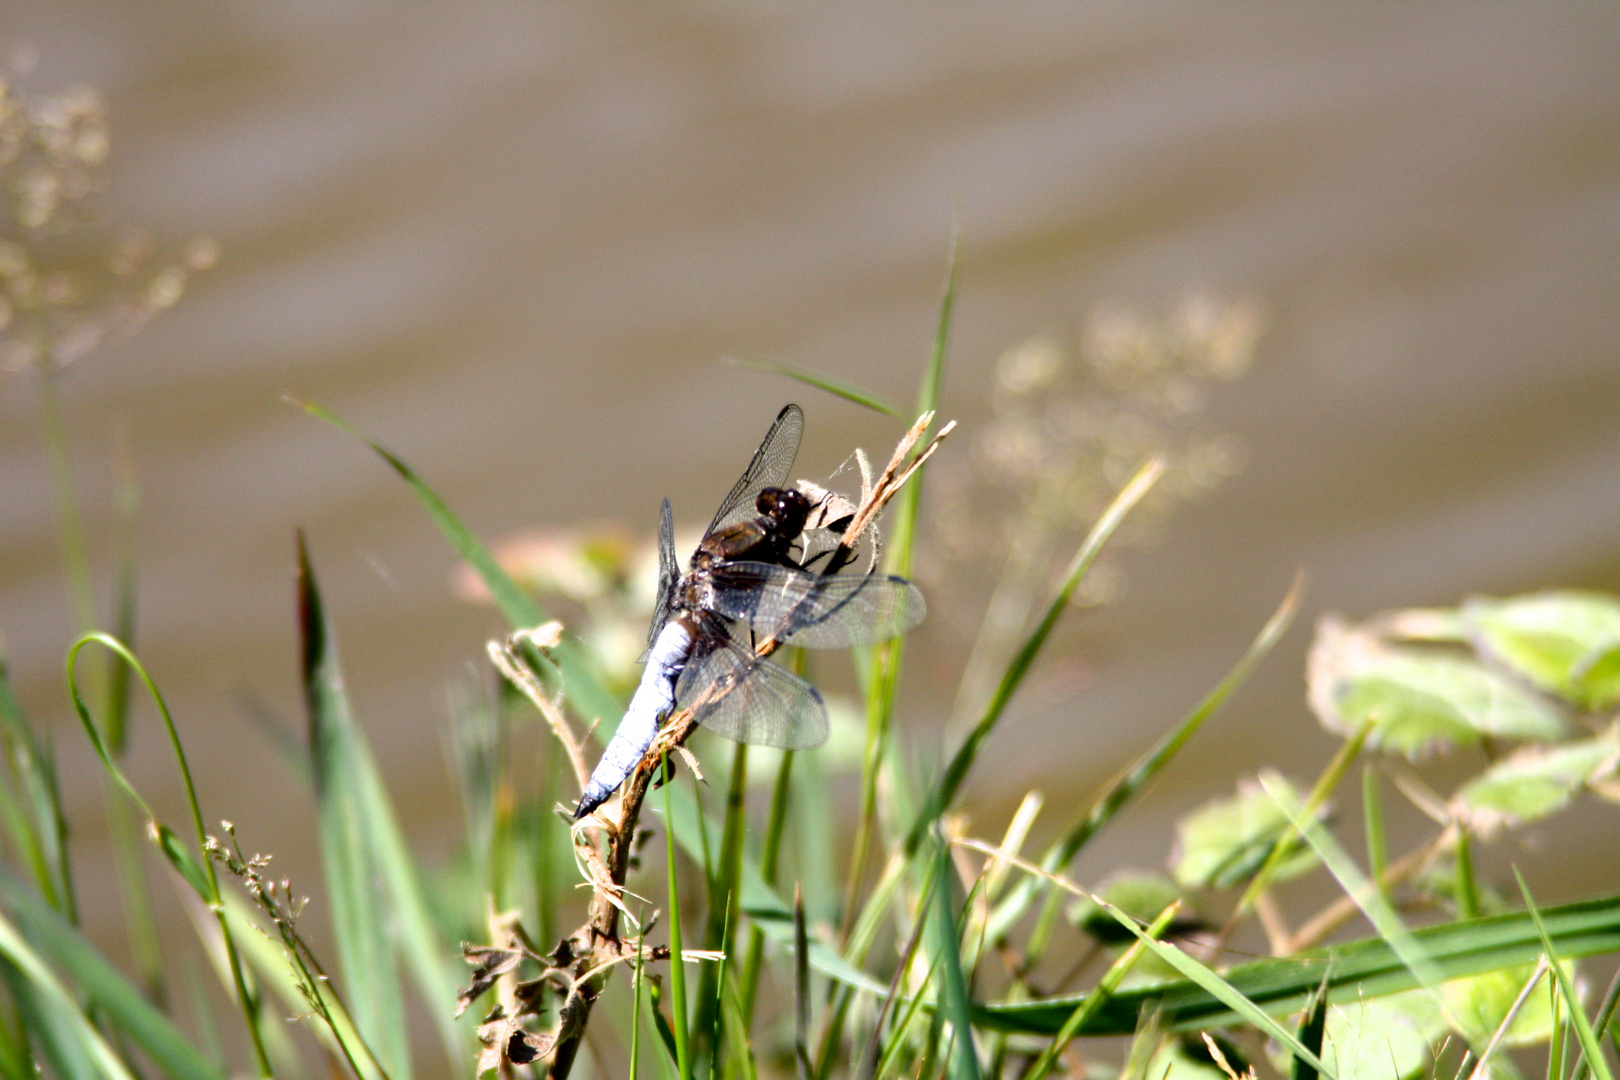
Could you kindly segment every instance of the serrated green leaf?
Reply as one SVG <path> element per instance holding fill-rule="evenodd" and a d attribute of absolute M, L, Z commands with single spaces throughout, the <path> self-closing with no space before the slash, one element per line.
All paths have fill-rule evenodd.
<path fill-rule="evenodd" d="M 1181 820 L 1177 828 L 1177 842 L 1169 863 L 1176 883 L 1187 889 L 1232 887 L 1256 872 L 1289 828 L 1288 818 L 1271 797 L 1252 780 L 1245 780 L 1234 797 L 1216 799 Z M 1274 880 L 1286 880 L 1309 870 L 1318 860 L 1308 849 L 1301 849 L 1276 869 Z"/>
<path fill-rule="evenodd" d="M 1528 745 L 1499 761 L 1459 790 L 1452 804 L 1475 831 L 1488 836 L 1503 825 L 1517 825 L 1544 818 L 1563 808 L 1585 784 L 1612 777 L 1620 765 L 1620 733 L 1613 729 L 1601 737 L 1553 746 Z"/>
<path fill-rule="evenodd" d="M 1347 626 L 1331 616 L 1322 619 L 1308 659 L 1309 704 L 1325 727 L 1343 737 L 1350 737 L 1370 718 L 1374 724 L 1367 745 L 1414 757 L 1458 746 L 1473 746 L 1486 737 L 1535 740 L 1554 740 L 1564 733 L 1564 722 L 1553 707 L 1507 679 L 1472 660 L 1441 652 L 1391 646 L 1364 630 Z"/>
<path fill-rule="evenodd" d="M 1548 591 L 1500 600 L 1483 598 L 1471 600 L 1463 606 L 1464 616 L 1482 650 L 1535 685 L 1560 696 L 1584 709 L 1598 710 L 1620 702 L 1620 600 L 1604 594 L 1569 590 Z"/>

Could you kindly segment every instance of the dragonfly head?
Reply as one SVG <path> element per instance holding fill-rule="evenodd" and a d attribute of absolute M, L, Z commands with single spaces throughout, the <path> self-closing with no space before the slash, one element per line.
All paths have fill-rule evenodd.
<path fill-rule="evenodd" d="M 809 499 L 798 489 L 767 487 L 760 492 L 755 503 L 759 513 L 770 520 L 772 530 L 786 540 L 796 537 L 803 531 L 810 509 Z"/>

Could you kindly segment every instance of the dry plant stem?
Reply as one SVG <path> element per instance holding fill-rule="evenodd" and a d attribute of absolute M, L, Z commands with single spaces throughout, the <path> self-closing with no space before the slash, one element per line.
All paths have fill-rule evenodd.
<path fill-rule="evenodd" d="M 648 790 L 667 753 L 681 748 L 696 726 L 695 711 L 709 700 L 704 696 L 670 717 L 623 787 L 616 826 L 599 812 L 586 817 L 581 833 L 593 826 L 603 827 L 607 838 L 605 855 L 590 841 L 578 842 L 594 885 L 587 921 L 564 942 L 573 959 L 569 969 L 576 988 L 559 1012 L 554 1054 L 548 1075 L 553 1080 L 567 1080 L 600 986 L 590 976 L 626 958 L 626 946 L 620 939 L 617 922 L 639 815 Z M 900 441 L 891 460 L 863 500 L 835 549 L 852 554 L 862 535 L 886 505 L 956 425 L 947 423 L 920 453 L 909 455 L 933 420 L 933 412 L 924 413 Z M 588 777 L 580 744 L 545 693 L 533 693 L 521 675 L 513 680 L 541 709 L 573 761 L 581 789 Z M 766 638 L 755 649 L 762 658 L 776 651 L 781 642 Z M 504 674 L 509 672 L 494 647 L 490 654 Z M 828 561 L 831 566 L 842 565 L 836 555 Z"/>
<path fill-rule="evenodd" d="M 555 644 L 560 639 L 561 623 L 551 622 L 537 629 L 510 634 L 503 642 L 489 642 L 487 651 L 495 667 L 535 705 L 567 753 L 579 786 L 583 788 L 588 781 L 589 773 L 583 750 L 584 739 L 576 736 L 561 709 L 553 699 L 548 696 L 530 668 L 520 660 L 519 650 L 525 643 L 544 648 Z"/>
<path fill-rule="evenodd" d="M 1254 907 L 1274 956 L 1288 955 L 1293 938 L 1282 913 L 1270 891 L 1266 890 L 1258 894 L 1254 902 Z"/>
<path fill-rule="evenodd" d="M 1544 953 L 1539 959 L 1534 971 L 1496 1029 L 1474 1068 L 1469 1075 L 1468 1080 L 1483 1080 L 1488 1075 L 1486 1065 L 1509 1030 L 1532 993 L 1549 970 L 1549 959 Z"/>

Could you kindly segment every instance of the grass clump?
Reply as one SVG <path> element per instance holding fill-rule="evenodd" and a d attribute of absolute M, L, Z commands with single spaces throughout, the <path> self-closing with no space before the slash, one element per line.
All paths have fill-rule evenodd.
<path fill-rule="evenodd" d="M 1300 601 L 1297 583 L 1225 677 L 1065 821 L 1043 821 L 1045 799 L 1031 791 L 1006 823 L 975 828 L 961 805 L 966 781 L 1106 549 L 1162 479 L 1171 456 L 1142 455 L 1072 541 L 1037 497 L 1038 534 L 1070 544 L 1050 585 L 1033 550 L 1006 553 L 1012 580 L 957 703 L 963 733 L 937 768 L 915 766 L 893 723 L 906 658 L 901 640 L 859 651 L 860 704 L 833 711 L 844 734 L 826 757 L 734 747 L 727 755 L 687 749 L 691 714 L 673 716 L 613 803 L 577 824 L 569 813 L 633 672 L 623 647 L 605 647 L 638 612 L 633 546 L 587 537 L 558 548 L 538 590 L 481 542 L 403 459 L 369 444 L 414 492 L 513 631 L 489 647 L 498 690 L 466 698 L 449 735 L 466 828 L 452 867 L 425 867 L 410 848 L 347 696 L 311 553 L 300 536 L 295 559 L 307 741 L 298 751 L 316 808 L 324 882 L 312 901 L 331 911 L 333 965 L 325 965 L 297 925 L 306 902 L 225 824 L 211 835 L 191 785 L 180 730 L 122 633 L 96 630 L 93 607 L 67 661 L 69 699 L 106 772 L 108 799 L 160 853 L 195 912 L 200 952 L 235 1015 L 180 1025 L 162 963 L 131 979 L 88 943 L 78 921 L 58 782 L 48 743 L 14 700 L 1 665 L 0 1080 L 226 1076 L 235 1061 L 266 1077 L 329 1074 L 372 1080 L 480 1073 L 697 1077 L 1118 1077 L 1195 1080 L 1286 1074 L 1294 1079 L 1517 1076 L 1528 1047 L 1542 1047 L 1549 1078 L 1613 1077 L 1615 983 L 1596 1001 L 1583 992 L 1581 960 L 1620 954 L 1620 894 L 1543 908 L 1525 883 L 1500 893 L 1477 872 L 1480 850 L 1585 798 L 1620 799 L 1620 600 L 1563 591 L 1320 623 L 1309 661 L 1308 702 L 1339 750 L 1318 778 L 1232 777 L 1232 793 L 1186 816 L 1161 871 L 1124 868 L 1094 884 L 1074 880 L 1074 861 L 1190 743 L 1281 637 Z M 922 516 L 924 464 L 950 426 L 934 426 L 955 289 L 955 258 L 915 414 L 888 468 L 864 476 L 854 522 L 886 521 L 885 570 L 909 575 Z M 106 690 L 127 678 L 157 704 L 186 793 L 188 821 L 170 829 L 126 778 L 121 763 L 127 695 Z M 1434 823 L 1411 850 L 1391 852 L 1384 802 L 1390 782 Z M 1348 851 L 1332 810 L 1350 787 L 1362 806 L 1364 856 Z M 1442 754 L 1479 766 L 1437 791 L 1419 765 Z M 1017 360 L 1018 395 L 1038 390 L 1048 357 Z M 883 404 L 859 387 L 788 371 L 858 404 Z M 1312 908 L 1290 882 L 1331 880 L 1337 898 Z M 1214 322 L 1230 368 L 1248 327 Z M 850 802 L 849 843 L 834 842 L 828 809 Z M 1108 378 L 1135 393 L 1140 372 L 1107 369 Z M 81 656 L 111 659 L 81 680 Z M 845 532 L 850 554 L 865 524 Z"/>

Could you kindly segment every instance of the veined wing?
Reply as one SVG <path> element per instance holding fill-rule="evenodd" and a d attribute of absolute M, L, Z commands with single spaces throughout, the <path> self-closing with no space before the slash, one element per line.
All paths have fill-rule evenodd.
<path fill-rule="evenodd" d="M 663 500 L 659 532 L 659 575 L 654 613 L 649 632 L 648 645 L 650 649 L 669 617 L 680 575 L 674 544 L 672 514 L 668 498 Z"/>
<path fill-rule="evenodd" d="M 927 612 L 922 592 L 904 578 L 879 574 L 840 576 L 817 575 L 769 563 L 739 562 L 716 565 L 705 576 L 709 585 L 704 607 L 752 626 L 756 632 L 793 644 L 816 648 L 842 648 L 869 644 L 903 635 L 919 623 Z"/>
<path fill-rule="evenodd" d="M 689 661 L 676 686 L 677 707 L 694 707 L 698 723 L 720 735 L 743 743 L 787 749 L 809 749 L 822 745 L 829 734 L 826 707 L 815 688 L 777 664 L 762 658 L 727 635 L 705 634 L 702 646 L 710 651 Z"/>
<path fill-rule="evenodd" d="M 805 419 L 797 404 L 789 404 L 781 410 L 744 472 L 723 501 L 706 531 L 705 536 L 754 514 L 757 496 L 765 487 L 781 487 L 787 479 L 797 452 Z"/>

